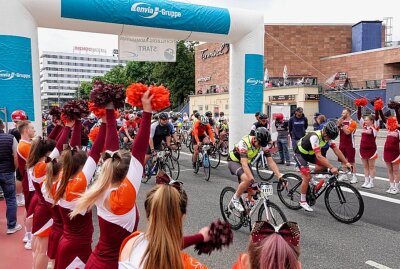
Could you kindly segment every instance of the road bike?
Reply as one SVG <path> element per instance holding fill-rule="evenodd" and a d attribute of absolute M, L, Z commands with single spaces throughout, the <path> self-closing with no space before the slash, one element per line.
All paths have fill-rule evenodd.
<path fill-rule="evenodd" d="M 229 133 L 226 133 L 224 139 L 222 140 L 221 141 L 220 136 L 214 136 L 216 137 L 215 142 L 215 147 L 219 150 L 221 155 L 225 157 L 228 156 L 229 152 Z"/>
<path fill-rule="evenodd" d="M 148 161 L 145 165 L 144 170 L 144 175 L 142 178 L 142 183 L 147 183 L 152 176 L 156 175 L 160 172 L 161 173 L 165 173 L 172 179 L 176 181 L 179 178 L 180 170 L 179 162 L 172 156 L 169 148 L 165 148 L 165 149 L 160 151 L 156 151 L 154 155 Z"/>
<path fill-rule="evenodd" d="M 271 182 L 262 182 L 258 183 L 254 183 L 251 188 L 256 193 L 253 195 L 249 195 L 248 192 L 242 195 L 239 200 L 245 210 L 242 212 L 237 211 L 233 205 L 231 200 L 236 191 L 233 187 L 228 186 L 223 189 L 220 195 L 220 208 L 223 219 L 230 224 L 233 230 L 237 230 L 243 227 L 249 227 L 251 232 L 253 222 L 252 217 L 258 209 L 258 212 L 256 220 L 267 220 L 272 224 L 277 226 L 288 220 L 285 215 L 278 205 L 269 200 L 269 197 L 273 195 L 273 187 Z M 274 183 L 278 183 L 278 181 L 274 181 Z"/>
<path fill-rule="evenodd" d="M 256 168 L 256 170 L 258 177 L 262 180 L 267 181 L 273 178 L 274 176 L 274 172 L 271 171 L 273 170 L 270 170 L 265 154 L 263 150 L 260 150 L 256 157 L 250 162 L 251 166 Z"/>
<path fill-rule="evenodd" d="M 306 196 L 308 204 L 311 206 L 315 205 L 317 199 L 325 192 L 324 199 L 327 210 L 334 218 L 340 222 L 348 224 L 356 222 L 362 217 L 364 210 L 364 202 L 362 197 L 358 190 L 349 183 L 338 181 L 338 175 L 333 175 L 328 172 L 311 172 L 312 175 L 319 174 L 330 175 L 326 180 L 322 179 L 324 182 L 321 181 L 316 184 L 311 181 L 308 187 Z M 301 208 L 300 203 L 300 187 L 303 179 L 298 175 L 293 173 L 288 173 L 282 176 L 288 182 L 287 187 L 279 186 L 277 190 L 279 198 L 285 206 L 291 209 L 297 210 Z"/>
<path fill-rule="evenodd" d="M 212 148 L 212 145 L 208 144 L 201 144 L 197 147 L 199 147 L 198 151 L 199 151 L 197 158 L 196 163 L 194 170 L 195 175 L 199 172 L 201 166 L 203 168 L 204 178 L 207 182 L 208 180 L 209 182 L 212 163 L 214 162 L 214 167 L 215 165 L 215 161 L 210 159 L 208 151 Z"/>

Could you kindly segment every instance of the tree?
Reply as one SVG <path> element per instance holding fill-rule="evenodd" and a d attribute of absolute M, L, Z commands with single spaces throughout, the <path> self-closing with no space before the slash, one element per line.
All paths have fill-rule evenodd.
<path fill-rule="evenodd" d="M 141 83 L 149 85 L 155 83 L 156 79 L 153 76 L 153 70 L 155 67 L 156 63 L 152 62 L 136 62 L 132 61 L 127 64 L 125 68 L 126 70 L 126 77 L 128 84 L 136 82 L 141 82 Z"/>
<path fill-rule="evenodd" d="M 77 90 L 76 94 L 78 99 L 87 100 L 89 100 L 90 91 L 91 91 L 93 85 L 92 82 L 81 82 L 81 84 Z"/>

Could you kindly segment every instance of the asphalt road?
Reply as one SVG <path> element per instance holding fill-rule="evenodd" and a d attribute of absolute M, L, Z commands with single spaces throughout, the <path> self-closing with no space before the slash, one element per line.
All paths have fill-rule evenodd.
<path fill-rule="evenodd" d="M 354 224 L 348 225 L 338 222 L 330 215 L 325 207 L 323 199 L 319 199 L 314 207 L 314 212 L 307 212 L 303 210 L 295 211 L 288 209 L 282 204 L 276 194 L 271 199 L 282 209 L 289 220 L 298 222 L 301 230 L 301 260 L 303 268 L 376 268 L 389 269 L 400 268 L 400 194 L 395 196 L 385 194 L 388 185 L 388 181 L 376 179 L 375 188 L 367 191 L 363 190 L 363 197 L 365 205 L 365 211 L 361 220 Z M 237 187 L 237 179 L 229 173 L 226 163 L 222 163 L 217 169 L 212 169 L 210 181 L 206 183 L 201 175 L 194 174 L 191 168 L 190 158 L 188 154 L 183 153 L 180 158 L 181 174 L 179 180 L 184 181 L 184 187 L 189 197 L 188 213 L 185 220 L 185 234 L 195 233 L 201 228 L 208 225 L 213 220 L 220 218 L 222 219 L 219 207 L 219 198 L 221 190 L 226 186 Z M 234 232 L 234 241 L 232 245 L 221 252 L 212 253 L 211 256 L 198 255 L 191 249 L 185 250 L 211 268 L 221 269 L 230 268 L 241 252 L 245 251 L 249 237 L 249 229 L 246 227 Z M 138 197 L 138 203 L 141 214 L 139 230 L 145 230 L 146 223 L 143 205 L 145 195 L 154 185 L 154 177 L 146 184 L 142 184 Z M 385 167 L 378 167 L 377 176 L 387 178 Z M 97 241 L 98 231 L 96 227 L 94 240 Z M 283 171 L 287 171 L 287 166 L 279 166 Z M 360 189 L 361 181 L 355 185 Z M 289 171 L 293 171 L 295 167 L 289 167 Z M 375 267 L 367 264 L 375 264 Z M 376 198 L 367 197 L 372 195 Z"/>

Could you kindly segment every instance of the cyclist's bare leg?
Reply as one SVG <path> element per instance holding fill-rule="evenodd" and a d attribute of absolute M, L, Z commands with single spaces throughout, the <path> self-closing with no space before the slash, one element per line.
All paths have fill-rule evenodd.
<path fill-rule="evenodd" d="M 244 172 L 240 177 L 241 183 L 239 185 L 235 194 L 236 197 L 239 197 L 250 187 L 252 179 L 248 177 Z"/>
<path fill-rule="evenodd" d="M 197 160 L 198 152 L 198 144 L 194 145 L 193 144 L 193 149 L 194 151 L 192 157 L 192 161 L 194 164 Z"/>
<path fill-rule="evenodd" d="M 310 173 L 302 173 L 302 180 L 303 178 L 301 185 L 300 193 L 303 195 L 306 195 L 310 180 L 311 180 L 311 176 Z"/>

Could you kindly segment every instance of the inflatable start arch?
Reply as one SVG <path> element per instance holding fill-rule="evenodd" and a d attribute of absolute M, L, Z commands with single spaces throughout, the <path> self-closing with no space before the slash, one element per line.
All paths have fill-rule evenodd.
<path fill-rule="evenodd" d="M 224 42 L 231 43 L 230 58 L 230 112 L 231 146 L 241 138 L 250 128 L 250 124 L 254 121 L 253 114 L 258 111 L 262 111 L 263 96 L 264 30 L 263 14 L 259 13 L 237 9 L 213 7 L 179 2 L 147 0 L 136 1 L 131 0 L 26 0 L 0 0 L 0 108 L 7 107 L 9 122 L 11 111 L 23 108 L 34 123 L 37 130 L 41 130 L 41 111 L 39 61 L 37 27 L 42 27 L 120 35 L 154 37 L 182 40 L 190 40 L 210 42 Z"/>

